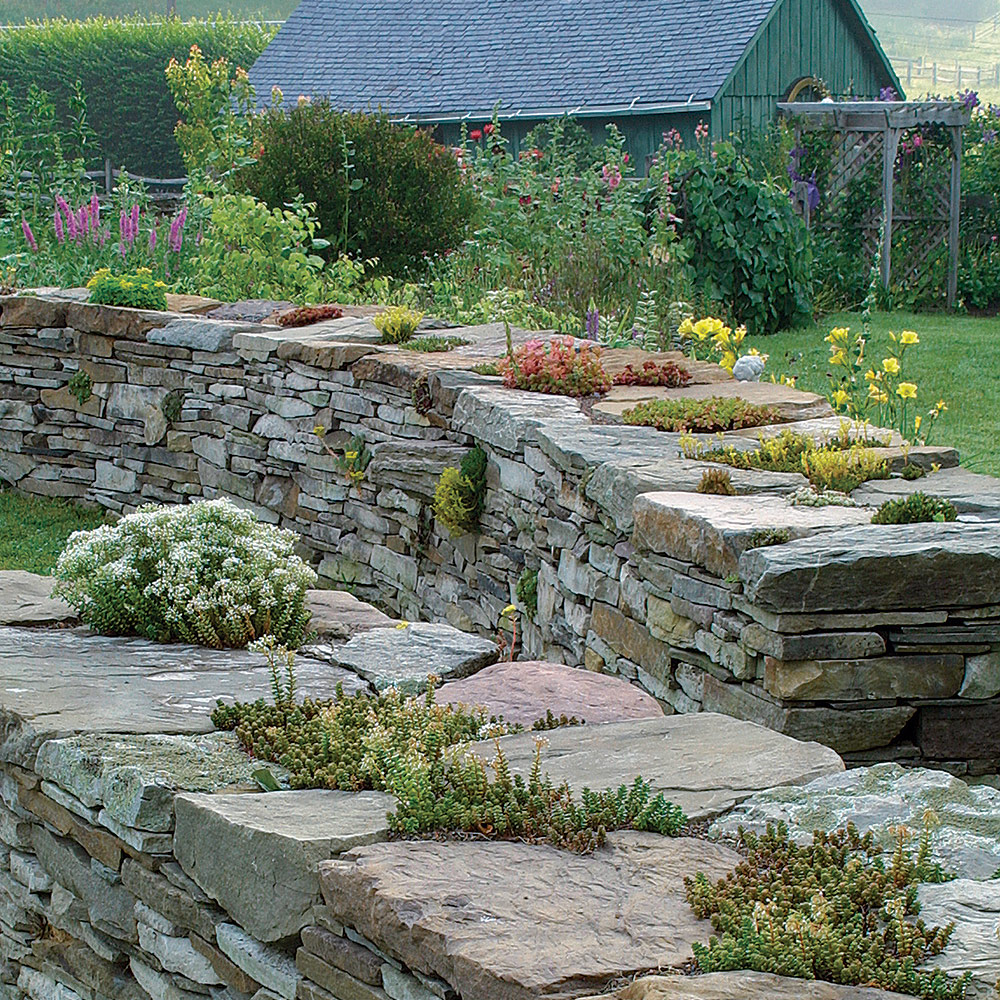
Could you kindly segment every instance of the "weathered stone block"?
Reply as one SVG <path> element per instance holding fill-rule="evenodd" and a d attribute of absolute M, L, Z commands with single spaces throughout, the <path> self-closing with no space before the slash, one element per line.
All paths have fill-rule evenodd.
<path fill-rule="evenodd" d="M 782 660 L 833 659 L 850 659 L 873 656 L 880 656 L 886 652 L 886 641 L 880 633 L 869 631 L 851 632 L 845 631 L 812 633 L 803 635 L 790 635 L 774 632 L 757 622 L 752 622 L 742 628 L 740 639 L 743 644 L 757 651 Z"/>

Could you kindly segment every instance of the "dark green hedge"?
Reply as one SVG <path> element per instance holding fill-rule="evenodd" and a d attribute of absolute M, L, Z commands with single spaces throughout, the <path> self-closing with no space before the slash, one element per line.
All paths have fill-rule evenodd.
<path fill-rule="evenodd" d="M 0 80 L 7 82 L 17 97 L 25 94 L 32 83 L 49 93 L 62 111 L 75 81 L 80 80 L 86 95 L 89 121 L 97 136 L 101 154 L 134 172 L 155 176 L 181 176 L 184 170 L 173 135 L 178 115 L 163 75 L 171 57 L 183 62 L 193 44 L 197 44 L 209 60 L 225 55 L 232 63 L 249 68 L 269 41 L 277 28 L 223 18 L 184 22 L 176 19 L 154 22 L 97 18 L 81 22 L 59 20 L 0 32 Z"/>

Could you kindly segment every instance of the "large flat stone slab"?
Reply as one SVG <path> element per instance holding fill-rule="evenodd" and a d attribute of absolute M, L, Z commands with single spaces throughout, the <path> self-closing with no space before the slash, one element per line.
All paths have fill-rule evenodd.
<path fill-rule="evenodd" d="M 45 625 L 76 621 L 77 617 L 75 610 L 61 600 L 50 596 L 54 581 L 49 577 L 18 570 L 0 571 L 0 625 L 20 624 L 25 625 Z"/>
<path fill-rule="evenodd" d="M 270 675 L 262 656 L 246 652 L 181 645 L 162 645 L 145 640 L 102 637 L 85 630 L 42 630 L 0 626 L 0 759 L 31 767 L 37 748 L 47 739 L 85 733 L 176 734 L 207 733 L 213 729 L 209 716 L 217 699 L 249 701 L 270 696 Z M 316 697 L 331 697 L 338 682 L 348 694 L 368 688 L 355 674 L 307 657 L 296 658 L 296 675 L 301 692 Z"/>
<path fill-rule="evenodd" d="M 864 525 L 795 539 L 785 544 L 745 552 L 738 564 L 747 599 L 770 609 L 789 612 L 923 610 L 938 608 L 975 607 L 1000 603 L 1000 523 L 927 523 L 907 525 Z"/>
<path fill-rule="evenodd" d="M 844 986 L 830 983 L 782 977 L 767 973 L 736 971 L 693 976 L 650 976 L 641 978 L 613 993 L 586 999 L 591 1000 L 908 1000 L 909 995 L 867 987 Z"/>
<path fill-rule="evenodd" d="M 643 494 L 636 499 L 634 509 L 636 542 L 639 547 L 701 566 L 720 577 L 726 577 L 736 573 L 741 554 L 761 539 L 763 533 L 779 531 L 794 539 L 835 531 L 847 526 L 870 523 L 871 511 L 863 508 L 794 506 L 777 498 L 763 502 L 755 496 L 722 496 L 677 492 Z"/>
<path fill-rule="evenodd" d="M 564 715 L 592 724 L 633 719 L 663 717 L 662 707 L 651 695 L 621 679 L 559 664 L 537 661 L 505 661 L 491 666 L 470 677 L 445 684 L 435 692 L 435 700 L 441 704 L 483 705 L 491 715 L 502 716 L 507 722 L 530 726 L 550 712 L 557 718 Z"/>
<path fill-rule="evenodd" d="M 357 633 L 394 624 L 394 620 L 370 604 L 345 591 L 327 590 L 309 590 L 306 595 L 306 607 L 311 612 L 310 629 L 323 639 L 345 640 Z"/>
<path fill-rule="evenodd" d="M 722 715 L 699 713 L 636 721 L 557 729 L 545 734 L 549 744 L 542 752 L 542 768 L 558 783 L 567 780 L 578 794 L 585 786 L 597 790 L 630 784 L 639 775 L 694 819 L 717 815 L 759 790 L 787 784 L 798 785 L 844 770 L 842 761 L 834 751 L 817 743 L 804 743 L 756 725 Z M 528 774 L 535 755 L 535 734 L 527 733 L 503 738 L 500 743 L 514 773 Z M 496 742 L 486 741 L 471 745 L 476 752 L 490 760 L 495 754 Z"/>
<path fill-rule="evenodd" d="M 103 811 L 104 816 L 119 824 L 155 832 L 167 832 L 173 829 L 173 800 L 177 791 L 208 792 L 234 786 L 256 788 L 252 773 L 256 766 L 241 747 L 233 733 L 210 733 L 203 735 L 116 735 L 92 734 L 46 741 L 39 750 L 35 765 L 36 773 L 70 794 L 86 808 Z"/>
<path fill-rule="evenodd" d="M 174 850 L 183 871 L 224 908 L 242 928 L 260 941 L 273 942 L 294 934 L 314 921 L 313 907 L 319 902 L 320 888 L 317 874 L 319 863 L 352 848 L 385 839 L 388 833 L 387 813 L 395 809 L 395 799 L 383 793 L 315 790 L 248 794 L 194 794 L 178 796 L 175 802 L 176 824 Z"/>
<path fill-rule="evenodd" d="M 1000 517 L 1000 479 L 986 475 L 974 473 L 962 467 L 945 468 L 916 480 L 895 479 L 871 481 L 863 484 L 851 495 L 859 502 L 876 507 L 887 501 L 901 498 L 919 492 L 951 501 L 960 512 L 990 517 Z"/>
<path fill-rule="evenodd" d="M 397 842 L 362 848 L 321 866 L 322 892 L 333 917 L 357 930 L 415 971 L 445 979 L 462 997 L 513 1000 L 568 998 L 594 992 L 616 977 L 645 970 L 676 967 L 691 958 L 691 942 L 708 940 L 710 923 L 696 919 L 685 900 L 683 877 L 699 870 L 716 879 L 738 864 L 739 856 L 728 848 L 699 841 L 628 832 L 609 835 L 607 845 L 587 858 L 544 845 L 492 842 Z"/>
<path fill-rule="evenodd" d="M 495 642 L 459 630 L 447 624 L 425 623 L 407 623 L 399 627 L 380 628 L 356 635 L 344 645 L 333 649 L 331 660 L 368 681 L 379 691 L 392 687 L 404 693 L 416 694 L 425 689 L 429 674 L 446 681 L 468 676 L 497 660 L 498 652 Z"/>
<path fill-rule="evenodd" d="M 768 823 L 784 822 L 797 843 L 811 843 L 813 830 L 831 831 L 852 821 L 862 833 L 871 830 L 882 847 L 891 850 L 894 840 L 890 828 L 901 825 L 920 832 L 928 820 L 932 826 L 932 855 L 947 869 L 965 878 L 988 879 L 1000 868 L 1000 790 L 986 785 L 972 786 L 945 772 L 884 763 L 825 776 L 798 787 L 784 786 L 756 793 L 713 824 L 711 834 L 722 836 L 735 835 L 738 827 L 762 833 Z"/>

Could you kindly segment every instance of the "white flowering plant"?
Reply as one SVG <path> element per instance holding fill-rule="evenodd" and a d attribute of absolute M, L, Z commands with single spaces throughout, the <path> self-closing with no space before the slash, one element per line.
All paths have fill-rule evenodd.
<path fill-rule="evenodd" d="M 57 562 L 55 593 L 77 609 L 83 621 L 100 633 L 110 635 L 139 635 L 161 642 L 188 642 L 217 648 L 242 647 L 268 634 L 287 648 L 296 648 L 306 639 L 310 615 L 305 606 L 305 591 L 316 583 L 316 574 L 295 552 L 296 534 L 261 522 L 227 500 L 219 499 L 178 506 L 147 505 L 109 525 L 72 534 Z"/>

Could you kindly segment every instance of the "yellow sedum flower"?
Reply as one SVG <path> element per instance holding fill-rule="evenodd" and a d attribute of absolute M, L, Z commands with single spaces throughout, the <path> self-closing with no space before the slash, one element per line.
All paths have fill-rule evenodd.
<path fill-rule="evenodd" d="M 916 384 L 908 382 L 901 382 L 896 389 L 897 394 L 903 399 L 915 399 L 917 394 L 917 388 Z"/>

